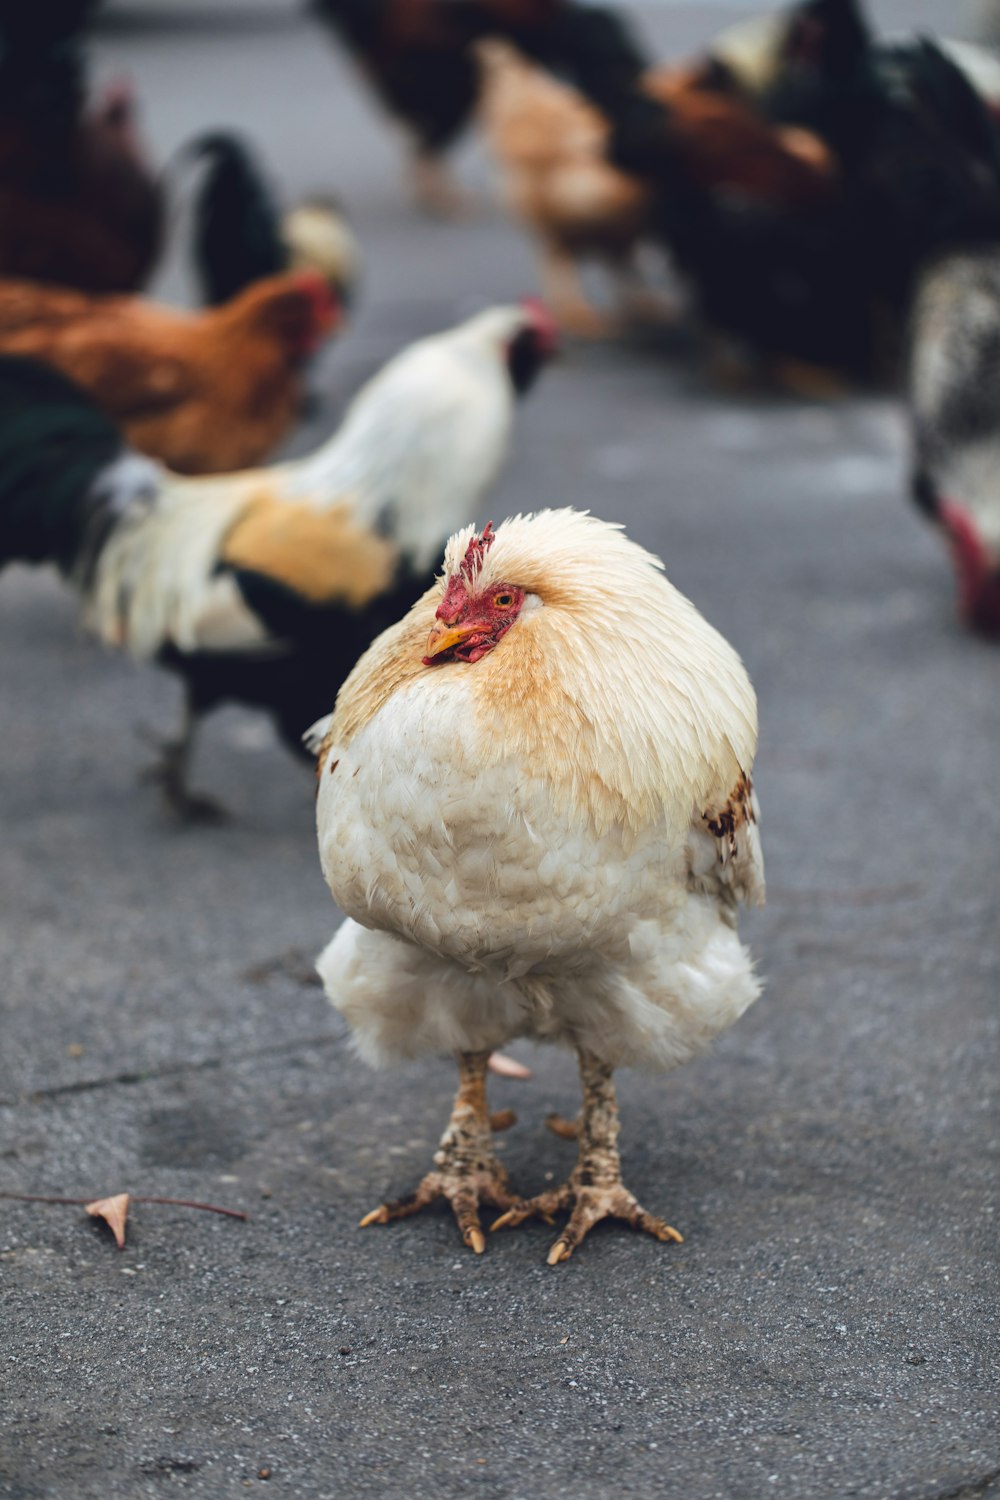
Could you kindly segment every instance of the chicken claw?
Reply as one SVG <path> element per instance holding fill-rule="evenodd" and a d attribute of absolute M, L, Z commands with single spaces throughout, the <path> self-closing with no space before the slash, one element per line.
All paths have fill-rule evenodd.
<path fill-rule="evenodd" d="M 679 1232 L 644 1209 L 622 1182 L 617 1144 L 619 1121 L 611 1068 L 585 1052 L 578 1053 L 583 1093 L 583 1109 L 578 1128 L 579 1143 L 578 1160 L 566 1184 L 529 1198 L 516 1200 L 491 1226 L 491 1231 L 517 1226 L 537 1215 L 552 1224 L 555 1212 L 570 1212 L 569 1221 L 552 1247 L 547 1258 L 549 1265 L 557 1265 L 568 1259 L 595 1224 L 606 1218 L 617 1218 L 663 1242 L 684 1242 Z M 550 1117 L 550 1127 L 555 1121 L 557 1134 L 569 1135 L 574 1126 L 558 1117 Z"/>
<path fill-rule="evenodd" d="M 434 1158 L 436 1169 L 426 1174 L 413 1194 L 381 1205 L 361 1218 L 360 1227 L 387 1223 L 413 1215 L 437 1199 L 444 1198 L 450 1205 L 465 1244 L 480 1256 L 487 1246 L 479 1217 L 479 1206 L 484 1203 L 505 1211 L 518 1201 L 509 1189 L 507 1172 L 493 1152 L 485 1086 L 488 1053 L 459 1054 L 460 1082 L 449 1123 Z"/>
<path fill-rule="evenodd" d="M 581 1187 L 576 1190 L 569 1222 L 549 1251 L 547 1263 L 553 1266 L 568 1260 L 576 1248 L 595 1224 L 604 1218 L 613 1217 L 624 1221 L 633 1228 L 650 1234 L 662 1242 L 684 1243 L 682 1235 L 664 1221 L 648 1213 L 620 1181 L 609 1185 L 591 1188 Z"/>
<path fill-rule="evenodd" d="M 160 751 L 157 760 L 143 771 L 141 779 L 159 786 L 167 810 L 182 823 L 224 823 L 229 819 L 225 808 L 210 798 L 191 792 L 187 784 L 194 738 L 197 725 L 197 714 L 190 700 L 186 697 L 180 732 L 176 739 L 168 740 L 161 739 L 140 725 L 140 737 Z"/>
<path fill-rule="evenodd" d="M 570 1211 L 570 1219 L 547 1255 L 548 1265 L 555 1265 L 567 1260 L 595 1224 L 606 1218 L 618 1218 L 634 1228 L 649 1233 L 662 1242 L 683 1243 L 682 1234 L 644 1209 L 619 1179 L 597 1185 L 585 1185 L 578 1179 L 584 1175 L 578 1167 L 563 1187 L 544 1192 L 531 1199 L 520 1200 L 491 1224 L 491 1231 L 516 1227 L 532 1217 L 539 1217 L 551 1225 L 557 1212 Z"/>

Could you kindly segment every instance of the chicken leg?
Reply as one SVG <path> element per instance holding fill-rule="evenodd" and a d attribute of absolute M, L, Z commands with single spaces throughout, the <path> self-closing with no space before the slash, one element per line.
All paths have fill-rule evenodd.
<path fill-rule="evenodd" d="M 484 1203 L 506 1210 L 519 1200 L 509 1191 L 507 1173 L 493 1151 L 490 1130 L 512 1124 L 509 1114 L 492 1122 L 487 1107 L 486 1082 L 489 1052 L 459 1053 L 459 1086 L 448 1124 L 434 1158 L 435 1167 L 408 1197 L 384 1204 L 362 1217 L 360 1227 L 385 1223 L 415 1214 L 437 1198 L 445 1198 L 450 1204 L 465 1244 L 477 1254 L 482 1254 L 486 1244 L 479 1217 L 479 1204 Z"/>
<path fill-rule="evenodd" d="M 662 1241 L 682 1242 L 682 1236 L 664 1221 L 649 1214 L 623 1184 L 617 1143 L 620 1127 L 612 1068 L 581 1048 L 578 1057 L 583 1096 L 577 1162 L 565 1185 L 515 1203 L 492 1224 L 491 1230 L 516 1226 L 535 1215 L 549 1219 L 558 1211 L 570 1211 L 569 1221 L 549 1251 L 548 1262 L 552 1266 L 568 1259 L 594 1225 L 606 1217 L 618 1218 Z"/>
<path fill-rule="evenodd" d="M 417 147 L 411 160 L 410 175 L 413 196 L 419 208 L 431 217 L 446 220 L 454 220 L 468 213 L 469 203 L 460 190 L 438 154 L 426 148 Z"/>
<path fill-rule="evenodd" d="M 224 808 L 210 798 L 191 792 L 187 784 L 195 733 L 199 716 L 189 693 L 185 694 L 180 732 L 176 739 L 160 740 L 147 733 L 160 752 L 158 759 L 143 772 L 143 780 L 159 786 L 166 807 L 180 822 L 213 823 L 224 822 L 227 816 Z"/>
<path fill-rule="evenodd" d="M 574 335 L 591 338 L 603 338 L 611 336 L 617 331 L 614 319 L 596 309 L 588 299 L 585 293 L 577 262 L 571 254 L 556 243 L 549 241 L 542 246 L 542 276 L 545 298 L 561 328 Z"/>

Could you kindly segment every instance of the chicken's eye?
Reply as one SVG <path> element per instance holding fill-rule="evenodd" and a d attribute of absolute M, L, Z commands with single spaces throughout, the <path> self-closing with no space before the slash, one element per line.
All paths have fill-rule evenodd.
<path fill-rule="evenodd" d="M 496 595 L 493 600 L 494 607 L 500 609 L 507 609 L 511 607 L 514 602 L 514 597 L 512 593 L 508 592 L 504 592 Z"/>

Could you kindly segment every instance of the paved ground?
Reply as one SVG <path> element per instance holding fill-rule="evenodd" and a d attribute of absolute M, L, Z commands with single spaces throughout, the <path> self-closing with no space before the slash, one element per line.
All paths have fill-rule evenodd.
<path fill-rule="evenodd" d="M 826 407 L 731 400 L 710 390 L 697 371 L 650 348 L 573 349 L 522 414 L 516 454 L 489 511 L 568 501 L 623 520 L 745 655 L 760 692 L 764 730 L 758 769 L 772 900 L 746 927 L 768 984 L 764 999 L 707 1059 L 669 1078 L 623 1079 L 625 1165 L 634 1190 L 685 1230 L 684 1247 L 664 1249 L 613 1230 L 597 1232 L 565 1269 L 543 1264 L 551 1231 L 533 1226 L 468 1256 L 445 1215 L 360 1234 L 359 1213 L 425 1170 L 453 1082 L 444 1061 L 376 1077 L 355 1064 L 319 991 L 300 978 L 336 920 L 315 859 L 310 783 L 255 717 L 220 714 L 203 737 L 197 781 L 229 802 L 235 821 L 219 831 L 176 832 L 135 777 L 144 755 L 135 725 L 168 726 L 177 707 L 175 686 L 84 641 L 65 590 L 45 575 L 11 571 L 0 585 L 2 1053 L 0 1071 L 0 1189 L 81 1195 L 120 1190 L 212 1200 L 250 1210 L 248 1223 L 148 1205 L 136 1207 L 124 1255 L 79 1210 L 5 1203 L 0 1221 L 0 1494 L 6 1497 L 286 1496 L 636 1496 L 922 1500 L 997 1495 L 995 1204 L 997 927 L 996 654 L 959 634 L 944 559 L 903 502 L 903 425 L 892 401 L 853 400 Z M 201 123 L 245 124 L 263 142 L 288 193 L 335 186 L 351 205 L 369 257 L 358 322 L 317 373 L 323 431 L 358 380 L 402 341 L 532 285 L 530 250 L 489 211 L 455 229 L 418 221 L 400 195 L 396 147 L 325 42 L 286 8 L 167 4 L 112 8 L 98 51 L 103 72 L 126 67 L 141 81 L 153 141 L 164 152 Z M 537 1053 L 535 1082 L 495 1088 L 523 1117 L 503 1145 L 516 1180 L 531 1189 L 567 1167 L 571 1149 L 543 1131 L 546 1110 L 575 1108 L 571 1060 Z M 693 4 L 647 14 L 662 49 L 691 45 L 731 12 Z M 933 25 L 948 5 L 884 5 L 884 18 Z M 468 182 L 483 181 L 474 149 L 460 163 Z"/>

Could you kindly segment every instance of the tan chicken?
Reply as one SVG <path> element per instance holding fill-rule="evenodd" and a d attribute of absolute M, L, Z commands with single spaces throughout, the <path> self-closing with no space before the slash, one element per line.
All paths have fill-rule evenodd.
<path fill-rule="evenodd" d="M 304 364 L 339 319 L 339 310 L 325 279 L 317 273 L 295 272 L 260 280 L 219 308 L 193 312 L 129 296 L 94 296 L 26 281 L 0 280 L 0 354 L 23 355 L 50 365 L 79 385 L 123 430 L 130 444 L 179 473 L 216 473 L 250 467 L 266 458 L 293 426 L 299 412 Z"/>
<path fill-rule="evenodd" d="M 329 996 L 349 1021 L 359 1053 L 375 1065 L 442 1051 L 457 1054 L 461 1085 L 433 1167 L 412 1195 L 366 1214 L 363 1225 L 401 1218 L 442 1196 L 450 1203 L 466 1245 L 482 1252 L 481 1203 L 501 1209 L 495 1228 L 565 1211 L 570 1217 L 548 1255 L 552 1265 L 568 1258 L 595 1222 L 612 1215 L 664 1241 L 681 1237 L 638 1203 L 621 1180 L 613 1070 L 626 1064 L 666 1070 L 698 1054 L 756 998 L 760 987 L 736 930 L 737 903 L 763 899 L 763 868 L 750 775 L 757 737 L 755 694 L 737 654 L 663 576 L 661 563 L 612 526 L 564 509 L 515 518 L 479 536 L 470 527 L 450 539 L 442 579 L 367 651 L 343 686 L 331 719 L 322 726 L 317 814 L 321 862 L 333 896 L 348 916 L 317 964 Z M 521 1036 L 574 1047 L 584 1089 L 577 1164 L 566 1183 L 529 1199 L 516 1196 L 492 1148 L 484 1074 L 490 1050 Z"/>
<path fill-rule="evenodd" d="M 490 40 L 477 48 L 482 74 L 480 113 L 485 132 L 502 174 L 504 196 L 509 209 L 536 237 L 542 254 L 542 281 L 545 298 L 561 325 L 569 331 L 594 336 L 610 331 L 611 321 L 595 309 L 583 291 L 579 272 L 581 261 L 598 260 L 611 269 L 621 288 L 624 306 L 638 303 L 635 256 L 647 227 L 649 192 L 644 185 L 613 167 L 604 154 L 610 133 L 607 121 L 581 94 L 542 71 L 504 42 Z M 653 299 L 643 298 L 645 311 Z"/>

